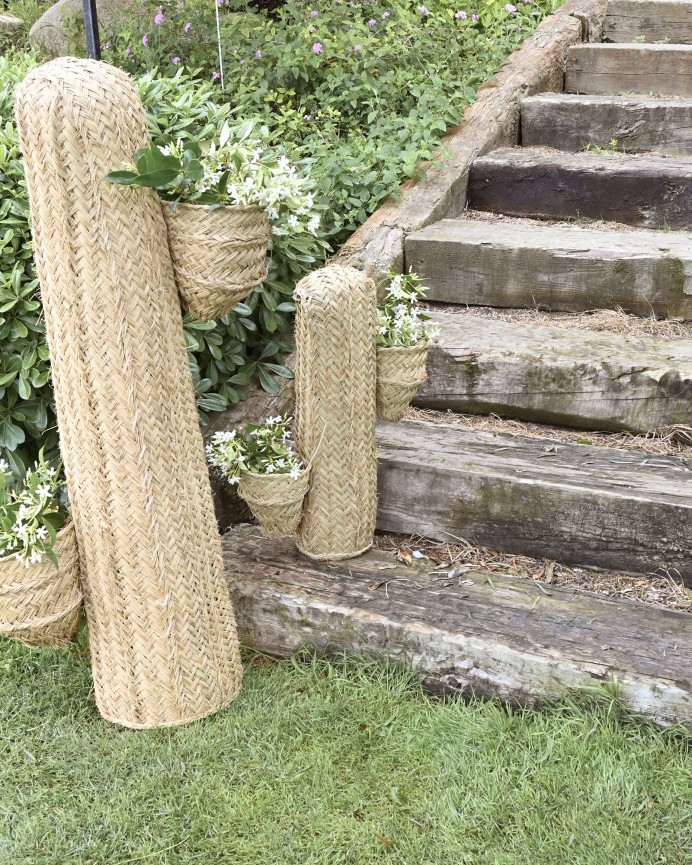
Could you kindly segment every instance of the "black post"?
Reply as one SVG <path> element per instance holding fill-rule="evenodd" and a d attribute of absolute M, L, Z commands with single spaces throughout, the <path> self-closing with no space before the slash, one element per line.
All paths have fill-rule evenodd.
<path fill-rule="evenodd" d="M 83 0 L 84 19 L 85 25 L 87 48 L 89 57 L 96 60 L 101 60 L 100 42 L 98 26 L 97 10 L 95 0 Z"/>

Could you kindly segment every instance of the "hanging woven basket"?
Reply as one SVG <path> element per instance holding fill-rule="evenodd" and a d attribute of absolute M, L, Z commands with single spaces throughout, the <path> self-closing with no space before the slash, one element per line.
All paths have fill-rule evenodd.
<path fill-rule="evenodd" d="M 196 318 L 205 321 L 216 319 L 228 313 L 267 277 L 266 256 L 271 233 L 267 211 L 257 206 L 232 206 L 211 210 L 205 205 L 178 203 L 174 209 L 170 202 L 161 202 L 168 232 L 168 240 L 178 289 L 185 309 Z"/>
<path fill-rule="evenodd" d="M 309 469 L 304 469 L 296 479 L 286 473 L 280 474 L 262 475 L 251 472 L 243 472 L 237 492 L 246 502 L 268 536 L 274 538 L 286 536 L 294 533 L 301 519 L 304 498 L 308 490 Z"/>
<path fill-rule="evenodd" d="M 410 403 L 417 393 L 426 377 L 426 366 L 429 344 L 426 342 L 418 345 L 403 347 L 378 347 L 376 355 L 377 359 L 377 387 L 376 394 L 377 416 L 384 420 L 400 422 Z"/>
<path fill-rule="evenodd" d="M 13 558 L 0 560 L 0 634 L 14 638 L 31 647 L 61 648 L 71 641 L 78 625 L 82 602 L 82 595 L 79 579 L 79 563 L 74 525 L 70 520 L 58 533 L 53 549 L 59 561 L 58 569 L 45 556 L 41 563 L 31 564 L 29 567 Z"/>

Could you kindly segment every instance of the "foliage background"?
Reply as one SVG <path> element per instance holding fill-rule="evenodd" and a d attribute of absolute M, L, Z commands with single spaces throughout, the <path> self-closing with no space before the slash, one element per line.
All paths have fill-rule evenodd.
<path fill-rule="evenodd" d="M 268 392 L 279 388 L 274 375 L 285 373 L 282 356 L 289 348 L 295 282 L 339 246 L 408 177 L 425 177 L 423 163 L 434 164 L 444 130 L 458 123 L 476 91 L 556 4 L 558 0 L 531 0 L 515 8 L 496 0 L 481 0 L 478 9 L 443 0 L 427 8 L 401 0 L 316 0 L 311 4 L 294 0 L 271 12 L 220 0 L 221 47 L 225 60 L 224 89 L 220 82 L 215 10 L 210 0 L 192 0 L 183 4 L 171 0 L 118 20 L 112 32 L 103 34 L 104 59 L 133 73 L 147 110 L 153 139 L 164 142 L 181 137 L 204 138 L 213 135 L 227 119 L 254 119 L 262 137 L 311 172 L 323 225 L 321 236 L 276 238 L 268 278 L 233 313 L 212 324 L 185 317 L 185 330 L 201 419 L 245 397 L 244 389 L 255 377 Z M 43 444 L 49 457 L 57 445 L 48 354 L 33 262 L 25 183 L 12 112 L 14 87 L 37 61 L 35 54 L 13 51 L 0 58 L 0 452 L 19 473 Z M 76 54 L 80 49 L 79 21 L 71 22 Z M 30 19 L 40 11 L 34 1 L 27 6 Z"/>

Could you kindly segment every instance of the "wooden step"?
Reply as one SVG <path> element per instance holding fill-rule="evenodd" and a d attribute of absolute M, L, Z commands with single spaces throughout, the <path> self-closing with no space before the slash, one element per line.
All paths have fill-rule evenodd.
<path fill-rule="evenodd" d="M 609 0 L 604 23 L 603 36 L 608 42 L 619 43 L 633 43 L 636 38 L 644 36 L 647 43 L 667 40 L 671 44 L 692 44 L 692 2 L 687 0 L 624 0 Z"/>
<path fill-rule="evenodd" d="M 461 429 L 427 422 L 378 423 L 379 495 L 377 526 L 381 531 L 420 535 L 443 540 L 463 538 L 476 544 L 511 553 L 636 572 L 651 572 L 662 566 L 677 570 L 688 585 L 692 585 L 692 464 L 682 458 L 648 456 L 638 452 Z"/>
<path fill-rule="evenodd" d="M 480 414 L 494 413 L 523 420 L 586 429 L 644 432 L 674 424 L 692 424 L 692 340 L 642 337 L 502 321 L 468 314 L 435 312 L 432 316 L 441 329 L 428 357 L 428 376 L 414 402 L 423 408 Z"/>
<path fill-rule="evenodd" d="M 427 299 L 449 303 L 501 307 L 533 308 L 574 312 L 617 307 L 646 317 L 652 316 L 692 318 L 692 245 L 687 237 L 670 232 L 604 231 L 507 221 L 492 223 L 469 219 L 441 221 L 407 236 L 405 244 L 406 267 L 424 277 L 429 288 Z"/>
<path fill-rule="evenodd" d="M 690 615 L 556 587 L 543 588 L 530 581 L 472 570 L 463 574 L 462 583 L 443 574 L 430 574 L 430 563 L 396 564 L 393 555 L 374 550 L 356 559 L 326 564 L 312 561 L 297 551 L 292 539 L 269 540 L 253 527 L 239 526 L 223 536 L 224 563 L 242 643 L 266 654 L 287 658 L 304 647 L 320 653 L 374 655 L 399 662 L 419 672 L 425 685 L 436 691 L 463 691 L 523 705 L 567 697 L 574 687 L 617 684 L 619 699 L 632 711 L 649 715 L 662 725 L 692 721 L 692 631 Z"/>
<path fill-rule="evenodd" d="M 585 43 L 568 48 L 565 75 L 565 91 L 572 93 L 599 94 L 618 94 L 627 93 L 660 96 L 692 97 L 692 46 L 684 45 L 608 44 Z"/>
<path fill-rule="evenodd" d="M 547 93 L 523 99 L 521 106 L 521 139 L 524 146 L 554 146 L 557 141 L 561 151 L 580 151 L 590 146 L 608 148 L 613 140 L 617 141 L 615 148 L 618 152 L 635 153 L 655 152 L 677 156 L 692 156 L 692 99 L 605 96 Z"/>
<path fill-rule="evenodd" d="M 579 153 L 571 154 L 543 148 L 506 148 L 496 150 L 474 161 L 469 175 L 468 196 L 470 207 L 512 215 L 562 219 L 580 217 L 599 219 L 650 228 L 689 229 L 692 225 L 692 159 Z"/>

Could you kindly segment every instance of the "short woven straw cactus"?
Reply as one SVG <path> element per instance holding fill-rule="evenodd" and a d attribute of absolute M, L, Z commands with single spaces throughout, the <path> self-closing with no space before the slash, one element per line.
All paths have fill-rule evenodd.
<path fill-rule="evenodd" d="M 228 313 L 267 277 L 266 256 L 271 233 L 267 212 L 258 206 L 231 206 L 211 210 L 205 205 L 178 203 L 174 208 L 170 202 L 162 202 L 177 286 L 184 306 L 195 318 L 205 321 L 216 319 Z"/>
<path fill-rule="evenodd" d="M 400 347 L 377 347 L 377 388 L 376 397 L 378 417 L 385 420 L 398 422 L 402 419 L 410 403 L 417 393 L 426 377 L 426 366 L 429 344 L 426 342 L 419 345 Z"/>
<path fill-rule="evenodd" d="M 286 536 L 294 533 L 300 521 L 304 499 L 308 489 L 309 470 L 304 469 L 297 478 L 293 478 L 289 473 L 262 475 L 252 472 L 243 472 L 237 492 L 246 502 L 268 536 L 274 538 Z"/>
<path fill-rule="evenodd" d="M 28 566 L 14 558 L 0 560 L 0 634 L 14 638 L 31 647 L 60 648 L 71 641 L 78 625 L 82 601 L 79 577 L 79 563 L 74 524 L 70 521 L 59 531 L 53 549 L 59 561 L 58 569 L 48 558 Z"/>

